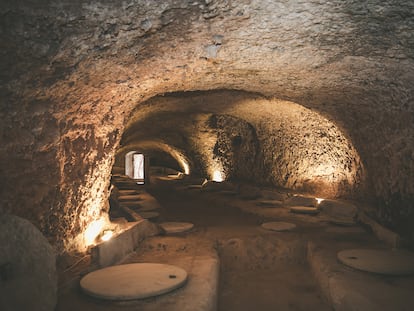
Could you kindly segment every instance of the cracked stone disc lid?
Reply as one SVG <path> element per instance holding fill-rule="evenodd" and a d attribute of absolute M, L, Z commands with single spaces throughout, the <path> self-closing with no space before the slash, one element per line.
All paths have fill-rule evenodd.
<path fill-rule="evenodd" d="M 401 250 L 373 249 L 350 249 L 338 252 L 337 257 L 340 262 L 350 267 L 360 270 L 374 273 L 390 275 L 408 275 L 414 273 L 414 253 L 412 252 Z"/>
<path fill-rule="evenodd" d="M 96 298 L 108 300 L 126 300 L 141 299 L 156 296 L 170 292 L 184 285 L 187 279 L 187 273 L 184 269 L 170 265 L 154 263 L 135 263 L 131 264 L 113 266 L 95 271 L 88 274 L 81 279 L 80 286 L 85 293 Z"/>
<path fill-rule="evenodd" d="M 168 234 L 174 233 L 178 233 L 185 232 L 190 230 L 195 226 L 191 223 L 185 222 L 164 222 L 166 223 L 161 223 L 160 225 L 164 231 Z"/>

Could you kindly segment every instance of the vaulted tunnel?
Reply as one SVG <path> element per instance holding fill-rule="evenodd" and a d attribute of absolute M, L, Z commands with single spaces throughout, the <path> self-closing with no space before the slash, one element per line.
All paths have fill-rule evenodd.
<path fill-rule="evenodd" d="M 171 168 L 186 174 L 190 174 L 190 164 L 187 158 L 183 153 L 183 152 L 160 140 L 140 140 L 138 139 L 128 143 L 119 148 L 116 153 L 114 163 L 114 167 L 111 172 L 125 174 L 125 155 L 131 151 L 138 151 L 150 157 L 152 166 L 162 166 Z M 141 129 L 137 130 L 141 132 Z"/>
<path fill-rule="evenodd" d="M 352 200 L 378 223 L 396 233 L 411 246 L 414 239 L 414 53 L 414 5 L 412 1 L 375 0 L 365 1 L 270 1 L 226 0 L 192 1 L 168 0 L 161 3 L 150 1 L 88 1 L 43 0 L 0 2 L 0 119 L 0 214 L 25 218 L 41 232 L 58 256 L 88 251 L 85 235 L 108 218 L 111 175 L 121 167 L 126 153 L 135 150 L 153 157 L 155 163 L 210 180 L 215 174 L 228 181 L 262 187 L 281 188 L 322 197 Z"/>
<path fill-rule="evenodd" d="M 209 91 L 171 94 L 153 98 L 142 104 L 132 116 L 121 141 L 122 150 L 131 150 L 144 139 L 160 141 L 159 145 L 165 144 L 165 148 L 184 150 L 184 154 L 189 157 L 192 164 L 192 174 L 212 179 L 215 172 L 219 172 L 223 179 L 311 192 L 315 196 L 330 197 L 352 197 L 363 192 L 365 185 L 363 166 L 359 156 L 352 143 L 336 125 L 320 115 L 295 103 L 274 99 L 268 99 L 262 96 L 236 91 Z M 122 151 L 116 165 L 122 161 Z"/>
<path fill-rule="evenodd" d="M 350 163 L 366 170 L 352 182 L 348 176 L 334 177 L 355 184 L 366 174 L 367 196 L 376 200 L 376 217 L 383 223 L 408 234 L 409 228 L 408 219 L 412 219 L 413 171 L 412 54 L 408 26 L 411 19 L 409 4 L 375 3 L 360 6 L 353 3 L 325 4 L 310 2 L 301 17 L 295 15 L 302 5 L 298 3 L 284 4 L 276 2 L 264 10 L 259 2 L 253 5 L 207 4 L 198 6 L 189 2 L 174 12 L 172 2 L 163 7 L 137 6 L 130 11 L 110 3 L 51 5 L 46 1 L 32 8 L 30 3 L 20 6 L 2 5 L 4 31 L 2 100 L 2 156 L 4 183 L 2 190 L 3 209 L 29 218 L 51 239 L 60 251 L 74 247 L 76 238 L 90 219 L 98 218 L 106 203 L 109 176 L 117 146 L 133 107 L 145 115 L 150 108 L 141 109 L 141 103 L 155 95 L 178 91 L 226 89 L 237 89 L 295 102 L 323 116 L 342 132 L 358 152 L 363 165 Z M 279 174 L 260 178 L 268 181 L 288 186 L 310 183 L 290 177 L 291 170 L 278 166 Z M 261 169 L 274 163 L 272 157 L 289 158 L 276 153 L 283 149 L 262 150 Z M 240 116 L 235 116 L 252 125 L 258 135 L 264 122 Z M 138 22 L 138 31 L 122 18 L 126 14 Z M 234 102 L 213 113 L 224 115 L 234 106 Z M 363 20 L 353 13 L 360 9 L 368 15 Z M 285 137 L 292 140 L 292 146 L 301 143 L 288 133 Z M 388 18 L 386 32 L 379 15 Z M 385 31 L 372 33 L 368 30 L 376 27 Z M 334 25 L 341 25 L 342 32 L 339 36 Z M 320 173 L 307 171 L 308 179 Z M 212 165 L 200 160 L 195 165 Z M 216 142 L 211 142 L 205 149 L 211 149 Z M 210 19 L 209 14 L 223 17 Z M 187 12 L 181 16 L 168 14 Z M 269 29 L 281 29 L 273 34 Z M 206 156 L 205 150 L 196 156 Z M 284 126 L 273 126 L 278 131 Z"/>

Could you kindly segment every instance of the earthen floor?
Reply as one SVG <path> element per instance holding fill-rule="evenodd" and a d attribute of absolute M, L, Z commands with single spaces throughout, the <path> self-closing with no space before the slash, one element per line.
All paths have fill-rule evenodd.
<path fill-rule="evenodd" d="M 145 240 L 136 251 L 125 258 L 122 263 L 143 262 L 178 263 L 191 257 L 201 258 L 218 255 L 220 266 L 218 293 L 218 311 L 277 310 L 331 310 L 342 306 L 342 302 L 332 301 L 332 297 L 326 297 L 326 282 L 323 273 L 331 275 L 344 268 L 347 274 L 347 268 L 335 267 L 333 272 L 328 268 L 336 265 L 335 254 L 338 249 L 349 247 L 385 247 L 374 235 L 362 227 L 342 227 L 331 224 L 321 216 L 301 215 L 287 213 L 285 209 L 272 210 L 256 207 L 254 203 L 216 193 L 204 193 L 199 190 L 191 190 L 165 183 L 148 189 L 161 205 L 160 216 L 155 222 L 174 221 L 192 222 L 195 228 L 187 233 L 165 236 L 158 236 Z M 74 289 L 61 297 L 57 310 L 72 310 L 76 307 L 79 311 L 88 310 L 134 310 L 138 307 L 147 310 L 158 310 L 150 307 L 152 301 L 120 303 L 104 302 L 85 297 L 79 290 Z M 267 231 L 259 226 L 266 221 L 288 221 L 298 225 L 294 230 L 287 232 L 277 232 Z M 315 275 L 315 269 L 325 258 L 319 259 L 318 247 L 331 257 L 326 271 L 321 271 L 322 275 Z M 405 279 L 408 289 L 413 286 L 412 279 Z M 378 279 L 373 282 L 382 283 L 390 280 Z M 309 246 L 312 245 L 311 259 Z"/>

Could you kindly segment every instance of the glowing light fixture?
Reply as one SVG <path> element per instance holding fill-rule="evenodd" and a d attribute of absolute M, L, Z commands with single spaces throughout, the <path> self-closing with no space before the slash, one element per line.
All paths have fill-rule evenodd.
<path fill-rule="evenodd" d="M 213 175 L 212 180 L 216 182 L 222 182 L 224 179 L 223 173 L 221 171 L 217 170 L 216 169 L 213 173 Z"/>
<path fill-rule="evenodd" d="M 114 232 L 111 230 L 104 230 L 102 235 L 101 238 L 102 241 L 107 241 L 111 239 L 113 235 Z"/>
<path fill-rule="evenodd" d="M 189 175 L 190 173 L 190 168 L 188 163 L 185 159 L 181 158 L 180 161 L 181 165 L 184 169 L 184 174 Z"/>
<path fill-rule="evenodd" d="M 316 199 L 318 204 L 319 204 L 326 199 L 320 198 L 314 198 Z"/>
<path fill-rule="evenodd" d="M 105 223 L 103 219 L 101 219 L 91 222 L 85 231 L 84 234 L 85 243 L 87 246 L 92 245 L 94 244 L 96 239 L 102 230 L 103 227 Z"/>

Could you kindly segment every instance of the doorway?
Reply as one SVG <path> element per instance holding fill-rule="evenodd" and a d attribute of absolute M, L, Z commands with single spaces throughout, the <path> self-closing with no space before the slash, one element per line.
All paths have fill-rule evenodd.
<path fill-rule="evenodd" d="M 129 151 L 125 156 L 125 175 L 126 175 L 133 179 L 137 181 L 138 184 L 144 184 L 145 178 L 145 155 L 136 151 Z"/>

